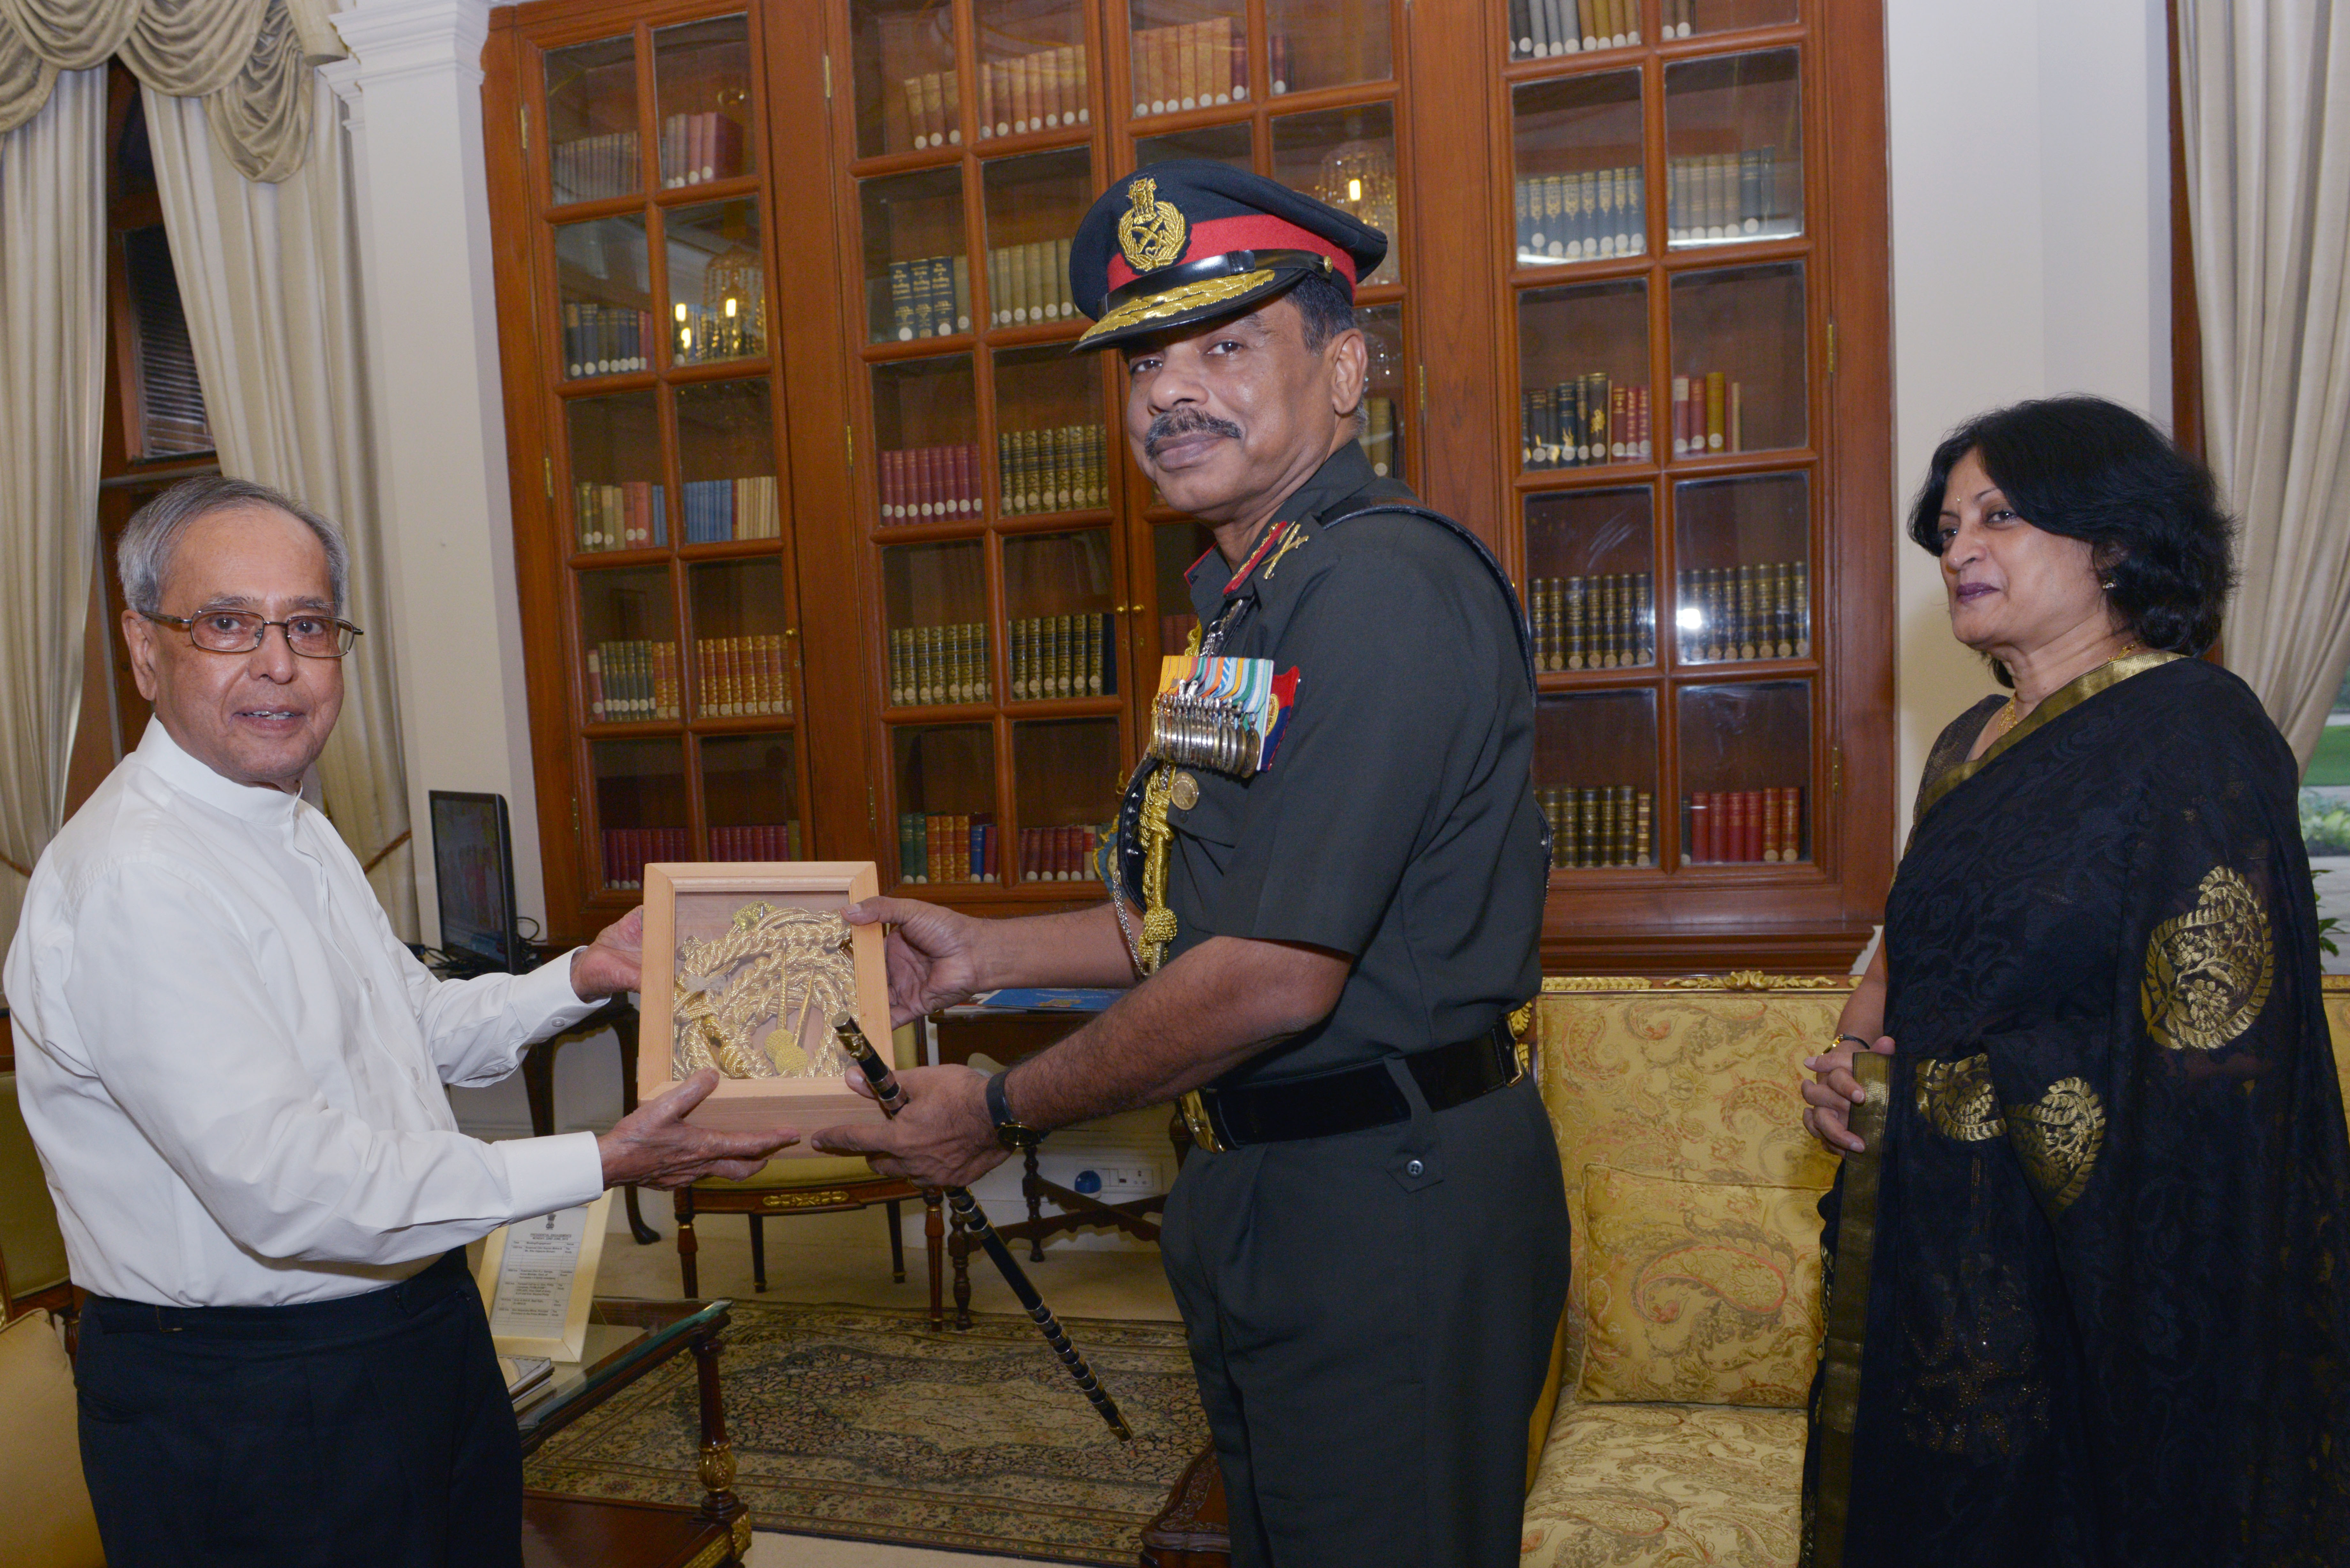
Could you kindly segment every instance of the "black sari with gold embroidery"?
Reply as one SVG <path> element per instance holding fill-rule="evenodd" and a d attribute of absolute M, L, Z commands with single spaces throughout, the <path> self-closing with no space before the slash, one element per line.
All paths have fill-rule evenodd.
<path fill-rule="evenodd" d="M 2094 1564 L 2097 1566 L 2350 1563 L 2350 1148 L 2321 1003 L 2314 911 L 2288 749 L 2241 680 L 2203 662 L 2141 654 L 2092 672 L 2052 697 L 1980 760 L 1931 775 L 1887 909 L 1887 1033 L 1897 1044 L 1854 1425 L 1846 1564 Z M 1817 1418 L 1806 1483 L 1807 1557 L 1820 1469 Z M 1981 730 L 1981 709 L 1952 727 L 1957 756 Z"/>

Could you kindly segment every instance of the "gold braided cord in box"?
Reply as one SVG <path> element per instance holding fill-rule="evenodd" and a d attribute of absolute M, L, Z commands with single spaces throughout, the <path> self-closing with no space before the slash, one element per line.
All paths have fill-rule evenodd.
<path fill-rule="evenodd" d="M 850 1064 L 827 1032 L 813 1054 L 800 1045 L 808 1014 L 826 1020 L 856 1005 L 857 984 L 847 925 L 837 914 L 758 901 L 736 911 L 727 930 L 715 937 L 681 940 L 675 953 L 677 985 L 672 1012 L 674 1076 L 681 1079 L 706 1066 L 735 1078 L 810 1077 L 841 1075 Z"/>
<path fill-rule="evenodd" d="M 1107 313 L 1077 340 L 1079 346 L 1097 337 L 1146 322 L 1167 318 L 1191 310 L 1234 299 L 1274 280 L 1276 273 L 1269 267 L 1183 285 L 1160 293 L 1130 300 Z"/>

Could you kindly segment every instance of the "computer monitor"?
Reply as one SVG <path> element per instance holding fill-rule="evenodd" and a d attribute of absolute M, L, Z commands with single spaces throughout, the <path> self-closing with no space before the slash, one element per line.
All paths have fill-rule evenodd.
<path fill-rule="evenodd" d="M 429 794 L 442 948 L 457 969 L 473 972 L 520 972 L 525 969 L 523 946 L 516 932 L 512 849 L 506 801 L 500 794 L 432 790 Z"/>

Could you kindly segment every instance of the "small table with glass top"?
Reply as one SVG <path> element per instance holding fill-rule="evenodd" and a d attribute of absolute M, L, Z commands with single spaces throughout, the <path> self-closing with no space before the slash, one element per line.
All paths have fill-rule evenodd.
<path fill-rule="evenodd" d="M 523 1498 L 523 1552 L 526 1568 L 588 1563 L 634 1568 L 713 1568 L 740 1562 L 751 1544 L 752 1526 L 747 1508 L 732 1491 L 735 1465 L 727 1432 L 718 1376 L 718 1358 L 730 1321 L 731 1301 L 660 1301 L 598 1297 L 593 1303 L 581 1360 L 555 1363 L 550 1376 L 519 1397 L 515 1416 L 525 1458 L 560 1430 L 665 1363 L 691 1351 L 697 1364 L 700 1412 L 699 1476 L 704 1493 L 700 1506 L 584 1498 L 531 1490 Z"/>

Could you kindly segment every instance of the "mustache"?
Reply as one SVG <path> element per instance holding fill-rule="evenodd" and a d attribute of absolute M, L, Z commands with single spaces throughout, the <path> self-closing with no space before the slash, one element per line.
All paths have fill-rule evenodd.
<path fill-rule="evenodd" d="M 1197 409 L 1184 408 L 1170 410 L 1154 419 L 1146 434 L 1143 450 L 1146 456 L 1156 457 L 1164 442 L 1195 434 L 1204 433 L 1238 441 L 1243 434 L 1237 425 Z"/>

